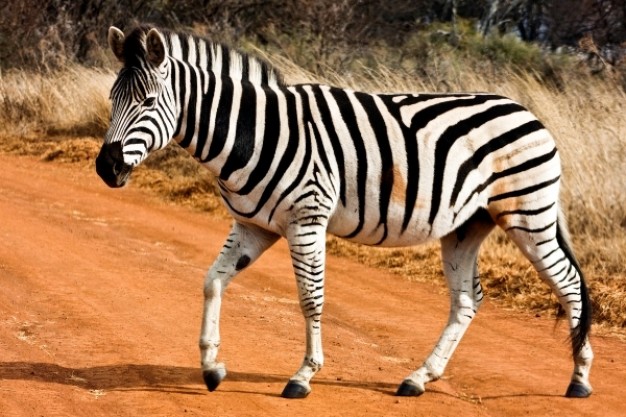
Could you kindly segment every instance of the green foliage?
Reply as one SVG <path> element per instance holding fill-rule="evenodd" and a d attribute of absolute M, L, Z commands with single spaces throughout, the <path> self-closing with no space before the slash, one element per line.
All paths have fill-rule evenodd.
<path fill-rule="evenodd" d="M 544 61 L 542 51 L 535 45 L 530 43 L 526 43 L 511 35 L 489 35 L 483 38 L 474 34 L 467 38 L 466 45 L 467 51 L 471 54 L 488 59 L 496 65 L 506 65 L 523 70 L 534 70 L 542 65 Z"/>
<path fill-rule="evenodd" d="M 336 73 L 346 76 L 370 74 L 374 78 L 380 76 L 379 71 L 391 70 L 399 74 L 412 75 L 422 80 L 428 80 L 429 89 L 443 90 L 464 89 L 464 74 L 468 72 L 479 73 L 496 81 L 511 74 L 531 74 L 540 81 L 559 89 L 563 88 L 564 77 L 576 74 L 586 77 L 589 71 L 585 66 L 576 65 L 576 60 L 570 56 L 552 52 L 533 43 L 524 42 L 512 35 L 493 33 L 485 37 L 477 32 L 473 21 L 460 19 L 454 27 L 448 23 L 433 23 L 419 31 L 415 31 L 393 46 L 383 40 L 355 47 L 340 43 L 328 43 L 320 36 L 305 32 L 292 36 L 285 36 L 278 33 L 267 33 L 266 38 L 270 40 L 265 49 L 273 55 L 282 55 L 299 66 L 323 78 L 335 78 Z"/>

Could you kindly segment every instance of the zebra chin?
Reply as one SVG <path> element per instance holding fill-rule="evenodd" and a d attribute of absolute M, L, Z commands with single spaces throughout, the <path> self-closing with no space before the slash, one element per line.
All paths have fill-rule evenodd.
<path fill-rule="evenodd" d="M 118 142 L 110 144 L 104 143 L 96 159 L 96 172 L 107 185 L 112 188 L 118 188 L 124 186 L 128 181 L 132 172 L 133 167 L 124 162 L 121 146 L 122 145 Z"/>

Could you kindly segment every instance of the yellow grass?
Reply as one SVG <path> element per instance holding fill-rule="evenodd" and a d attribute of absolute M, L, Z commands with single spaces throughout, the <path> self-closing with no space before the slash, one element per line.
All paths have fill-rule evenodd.
<path fill-rule="evenodd" d="M 590 77 L 565 77 L 559 90 L 542 85 L 534 75 L 502 70 L 494 77 L 487 77 L 474 70 L 450 65 L 441 69 L 439 77 L 424 78 L 379 67 L 375 72 L 365 69 L 348 74 L 336 74 L 328 69 L 323 77 L 308 72 L 282 57 L 271 57 L 289 82 L 323 82 L 366 91 L 489 91 L 512 97 L 531 109 L 548 127 L 556 138 L 563 163 L 563 204 L 569 219 L 575 250 L 586 273 L 594 302 L 596 322 L 617 328 L 626 327 L 626 116 L 626 95 L 615 83 Z M 108 91 L 115 77 L 114 72 L 72 66 L 62 71 L 46 75 L 15 72 L 0 75 L 0 151 L 21 154 L 39 155 L 47 161 L 93 161 L 109 119 Z M 484 245 L 480 261 L 485 293 L 510 307 L 530 309 L 542 314 L 552 314 L 556 301 L 527 262 L 502 234 L 495 233 Z M 136 172 L 131 186 L 144 187 L 170 200 L 224 215 L 210 174 L 176 148 L 170 147 L 159 154 L 155 154 Z M 405 249 L 375 249 L 352 244 L 329 237 L 329 253 L 356 258 L 362 263 L 391 270 L 413 280 L 442 281 L 437 244 Z"/>
<path fill-rule="evenodd" d="M 5 73 L 0 73 L 0 133 L 7 135 L 30 135 L 37 134 L 58 135 L 62 134 L 85 135 L 105 132 L 109 121 L 110 104 L 108 99 L 110 88 L 116 76 L 111 70 L 97 70 L 74 66 L 69 66 L 62 70 L 47 74 L 31 73 L 15 70 Z"/>

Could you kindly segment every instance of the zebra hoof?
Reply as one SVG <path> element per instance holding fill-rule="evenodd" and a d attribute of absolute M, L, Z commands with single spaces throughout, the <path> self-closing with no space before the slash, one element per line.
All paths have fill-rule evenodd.
<path fill-rule="evenodd" d="M 592 392 L 591 388 L 579 382 L 571 382 L 565 394 L 565 397 L 572 398 L 586 398 L 590 396 Z"/>
<path fill-rule="evenodd" d="M 419 396 L 425 392 L 424 388 L 419 386 L 412 381 L 407 379 L 403 381 L 396 392 L 396 396 L 415 396 L 413 397 Z"/>
<path fill-rule="evenodd" d="M 222 367 L 212 369 L 203 371 L 203 378 L 206 385 L 209 391 L 213 393 L 219 385 L 226 375 L 226 368 Z"/>
<path fill-rule="evenodd" d="M 300 381 L 290 380 L 284 389 L 281 395 L 284 398 L 296 399 L 303 398 L 307 397 L 311 390 L 308 384 L 304 383 Z"/>

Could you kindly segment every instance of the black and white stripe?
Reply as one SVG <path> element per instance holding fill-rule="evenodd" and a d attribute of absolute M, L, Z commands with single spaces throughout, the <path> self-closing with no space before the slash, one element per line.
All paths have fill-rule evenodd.
<path fill-rule="evenodd" d="M 124 66 L 113 88 L 113 121 L 104 143 L 120 142 L 125 164 L 136 167 L 151 151 L 162 148 L 173 138 L 217 177 L 223 200 L 236 221 L 232 235 L 207 276 L 204 323 L 201 338 L 202 361 L 208 388 L 215 388 L 225 373 L 223 365 L 215 362 L 219 340 L 217 325 L 221 292 L 239 270 L 251 263 L 280 236 L 288 238 L 302 309 L 307 325 L 307 347 L 304 363 L 285 389 L 285 397 L 304 396 L 310 391 L 309 380 L 323 364 L 320 321 L 324 300 L 325 232 L 360 243 L 388 246 L 412 245 L 441 238 L 444 268 L 452 296 L 450 320 L 435 348 L 422 367 L 408 377 L 397 392 L 401 395 L 417 395 L 424 391 L 424 384 L 439 377 L 483 298 L 475 262 L 480 244 L 496 224 L 506 231 L 556 293 L 570 320 L 576 369 L 567 395 L 584 396 L 591 392 L 588 376 L 592 355 L 587 339 L 590 323 L 590 305 L 582 273 L 567 242 L 567 231 L 559 213 L 558 198 L 561 171 L 557 148 L 549 132 L 526 108 L 507 98 L 491 94 L 369 94 L 319 84 L 287 85 L 270 65 L 258 59 L 190 35 L 140 27 L 125 37 L 112 29 L 108 40 Z"/>

